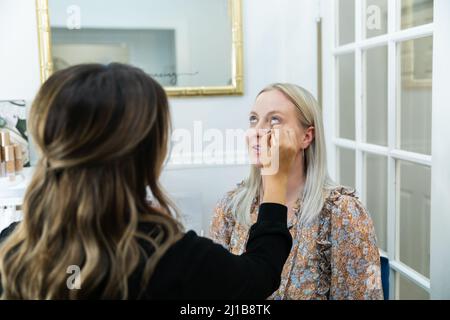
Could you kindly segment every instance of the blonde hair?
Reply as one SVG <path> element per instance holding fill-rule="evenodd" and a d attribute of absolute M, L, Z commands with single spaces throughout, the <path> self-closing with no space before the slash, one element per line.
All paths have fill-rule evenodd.
<path fill-rule="evenodd" d="M 159 185 L 158 180 L 167 150 L 170 133 L 170 118 L 166 94 L 161 86 L 139 69 L 119 64 L 104 65 L 90 64 L 76 66 L 56 72 L 42 86 L 33 104 L 30 114 L 30 129 L 41 156 L 25 196 L 23 208 L 24 218 L 18 227 L 0 247 L 0 285 L 3 299 L 82 299 L 95 298 L 122 299 L 139 296 L 138 292 L 128 292 L 128 282 L 130 277 L 142 263 L 141 292 L 145 289 L 157 263 L 166 250 L 180 237 L 182 228 L 172 216 L 171 203 Z M 74 265 L 81 269 L 81 290 L 70 290 L 67 285 L 67 268 Z M 146 190 L 148 186 L 159 208 L 148 204 Z M 142 244 L 152 249 L 152 253 L 143 251 Z"/>
<path fill-rule="evenodd" d="M 305 184 L 303 194 L 299 195 L 302 200 L 302 206 L 299 222 L 305 224 L 311 223 L 317 218 L 323 207 L 326 198 L 335 184 L 330 178 L 327 170 L 326 155 L 326 150 L 324 138 L 324 132 L 321 111 L 317 101 L 312 94 L 303 88 L 293 84 L 285 83 L 275 83 L 264 88 L 258 95 L 271 90 L 277 90 L 281 92 L 295 105 L 299 122 L 304 128 L 314 127 L 315 131 L 315 136 L 311 144 L 304 152 L 304 168 L 306 176 Z M 229 206 L 229 208 L 239 223 L 249 226 L 251 225 L 250 213 L 252 205 L 255 199 L 260 193 L 262 182 L 260 171 L 256 166 L 252 166 L 249 175 L 237 190 Z"/>

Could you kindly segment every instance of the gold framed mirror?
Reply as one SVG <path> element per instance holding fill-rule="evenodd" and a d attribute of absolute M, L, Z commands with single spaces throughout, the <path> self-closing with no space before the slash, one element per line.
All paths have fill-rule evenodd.
<path fill-rule="evenodd" d="M 93 62 L 102 63 L 119 62 L 131 64 L 141 68 L 161 83 L 169 96 L 243 95 L 242 0 L 84 0 L 36 0 L 41 83 L 45 82 L 53 72 L 74 64 Z"/>

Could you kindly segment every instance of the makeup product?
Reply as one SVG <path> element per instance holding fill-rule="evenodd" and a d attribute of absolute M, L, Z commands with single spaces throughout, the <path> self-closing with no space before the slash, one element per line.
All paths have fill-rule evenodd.
<path fill-rule="evenodd" d="M 5 147 L 4 148 L 5 152 L 6 170 L 6 176 L 9 177 L 10 180 L 13 181 L 15 180 L 15 165 L 14 150 L 14 146 L 10 145 Z"/>
<path fill-rule="evenodd" d="M 5 147 L 6 146 L 10 145 L 10 135 L 8 131 L 2 131 L 0 134 L 0 142 L 1 146 Z"/>
<path fill-rule="evenodd" d="M 5 147 L 10 145 L 10 136 L 9 132 L 5 131 L 1 131 L 0 134 L 0 139 L 1 153 L 2 159 L 5 159 Z"/>
<path fill-rule="evenodd" d="M 23 162 L 22 153 L 22 149 L 20 145 L 13 145 L 14 149 L 15 167 L 15 172 L 17 173 L 21 173 L 23 168 Z"/>
<path fill-rule="evenodd" d="M 6 169 L 4 160 L 2 156 L 2 154 L 0 151 L 0 178 L 5 177 L 5 171 Z"/>

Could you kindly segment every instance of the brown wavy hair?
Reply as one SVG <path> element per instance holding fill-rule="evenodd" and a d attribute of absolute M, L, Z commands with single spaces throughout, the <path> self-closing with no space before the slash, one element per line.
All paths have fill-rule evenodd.
<path fill-rule="evenodd" d="M 0 248 L 0 280 L 3 299 L 76 299 L 99 298 L 126 299 L 136 295 L 129 290 L 129 279 L 142 266 L 139 293 L 143 291 L 151 276 L 156 264 L 164 253 L 181 235 L 182 229 L 178 222 L 176 211 L 158 182 L 167 153 L 171 127 L 167 97 L 163 88 L 140 69 L 122 64 L 83 64 L 56 72 L 43 84 L 31 108 L 29 123 L 32 136 L 40 155 L 32 180 L 26 192 L 23 207 L 24 219 Z M 69 276 L 66 269 L 72 265 L 79 266 L 81 271 L 81 290 L 69 290 L 66 282 Z M 143 250 L 142 241 L 151 246 L 151 250 Z M 148 199 L 149 190 L 152 196 L 152 205 Z"/>

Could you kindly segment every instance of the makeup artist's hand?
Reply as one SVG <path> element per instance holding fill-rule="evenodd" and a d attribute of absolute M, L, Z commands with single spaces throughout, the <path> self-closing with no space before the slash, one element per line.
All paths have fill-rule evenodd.
<path fill-rule="evenodd" d="M 263 149 L 261 153 L 261 162 L 263 165 L 261 172 L 264 176 L 265 182 L 265 186 L 263 202 L 268 202 L 284 204 L 286 203 L 286 196 L 288 176 L 298 150 L 297 149 L 297 139 L 292 129 L 280 127 L 274 127 L 269 133 L 261 137 L 261 145 Z"/>

